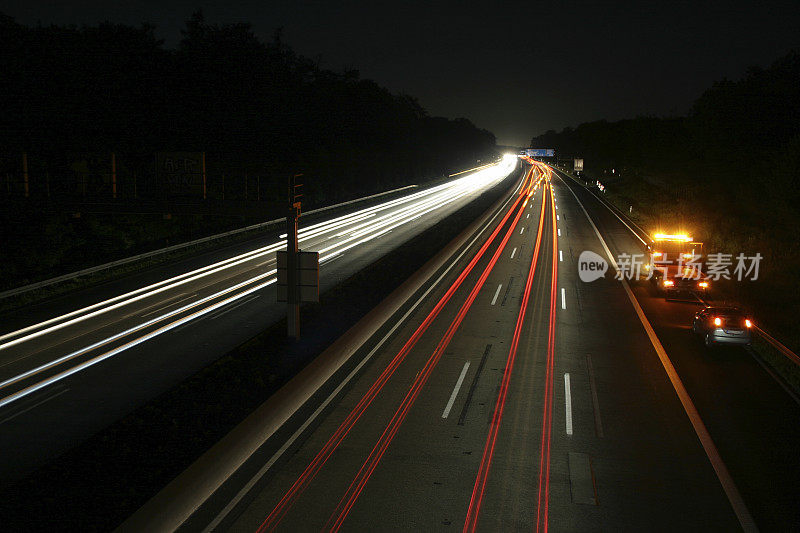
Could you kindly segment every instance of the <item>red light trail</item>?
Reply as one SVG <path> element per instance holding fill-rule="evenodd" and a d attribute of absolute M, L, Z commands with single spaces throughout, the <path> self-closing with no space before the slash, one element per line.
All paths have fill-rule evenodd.
<path fill-rule="evenodd" d="M 346 518 L 406 417 L 408 413 L 451 340 L 455 334 L 502 253 L 508 241 L 513 234 L 527 204 L 527 194 L 526 199 L 494 254 L 454 319 L 449 326 L 445 334 L 419 374 L 386 428 L 359 471 L 326 525 L 325 530 L 338 531 Z"/>
<path fill-rule="evenodd" d="M 555 329 L 557 290 L 557 232 L 554 208 L 552 214 L 553 248 L 550 307 L 548 334 L 547 367 L 545 380 L 545 399 L 543 407 L 543 416 L 540 449 L 540 460 L 537 496 L 537 519 L 536 530 L 547 532 L 549 524 L 549 513 L 550 463 L 553 403 L 555 344 Z M 554 205 L 554 195 L 550 187 L 551 205 Z"/>
<path fill-rule="evenodd" d="M 357 422 L 413 347 L 471 272 L 490 246 L 513 213 L 520 205 L 518 219 L 527 202 L 527 196 L 533 189 L 533 172 L 536 167 L 532 166 L 526 174 L 518 195 L 515 201 L 480 249 L 405 344 L 360 400 L 356 406 L 341 424 L 319 452 L 277 504 L 257 530 L 259 532 L 274 530 L 280 522 Z"/>
<path fill-rule="evenodd" d="M 535 247 L 526 282 L 524 293 L 513 336 L 501 385 L 481 461 L 472 494 L 463 530 L 465 533 L 476 531 L 478 519 L 501 422 L 523 324 L 529 300 L 541 243 L 546 205 L 546 198 L 543 198 Z"/>

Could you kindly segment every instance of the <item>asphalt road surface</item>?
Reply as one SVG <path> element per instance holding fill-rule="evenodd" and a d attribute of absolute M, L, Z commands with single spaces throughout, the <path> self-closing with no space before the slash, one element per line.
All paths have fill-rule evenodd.
<path fill-rule="evenodd" d="M 578 258 L 585 249 L 604 257 L 643 252 L 642 239 L 582 186 L 539 165 L 527 181 L 507 201 L 457 265 L 437 283 L 413 314 L 390 336 L 357 377 L 286 453 L 274 452 L 278 444 L 257 455 L 185 524 L 185 530 L 282 531 L 533 530 L 788 530 L 800 527 L 800 460 L 795 450 L 800 440 L 800 406 L 745 349 L 707 350 L 691 333 L 688 325 L 699 304 L 665 301 L 641 282 L 615 280 L 613 264 L 603 278 L 585 283 L 578 275 Z"/>
<path fill-rule="evenodd" d="M 142 273 L 0 317 L 0 478 L 7 481 L 22 475 L 69 448 L 196 372 L 285 315 L 285 305 L 275 302 L 275 251 L 286 247 L 277 234 L 268 239 L 261 239 Z M 509 188 L 518 163 L 515 157 L 508 157 L 495 166 L 463 175 L 437 186 L 409 192 L 392 200 L 380 201 L 307 224 L 301 218 L 300 245 L 303 250 L 320 252 L 320 290 L 324 291 L 469 203 L 494 186 Z"/>

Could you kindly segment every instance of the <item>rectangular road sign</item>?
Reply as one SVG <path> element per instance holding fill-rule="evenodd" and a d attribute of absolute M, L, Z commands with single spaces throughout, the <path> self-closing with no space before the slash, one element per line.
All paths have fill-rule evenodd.
<path fill-rule="evenodd" d="M 575 158 L 574 161 L 574 171 L 577 172 L 582 172 L 583 170 L 584 164 L 584 160 L 581 158 Z"/>
<path fill-rule="evenodd" d="M 555 149 L 536 149 L 530 148 L 526 150 L 528 157 L 555 157 Z"/>
<path fill-rule="evenodd" d="M 298 251 L 298 272 L 299 296 L 300 302 L 319 302 L 319 252 L 308 252 Z M 288 278 L 287 259 L 287 251 L 277 251 L 277 302 L 287 302 L 287 282 Z"/>

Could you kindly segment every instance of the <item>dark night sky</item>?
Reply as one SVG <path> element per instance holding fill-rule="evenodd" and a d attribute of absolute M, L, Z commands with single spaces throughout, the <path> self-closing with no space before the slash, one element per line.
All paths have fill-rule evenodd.
<path fill-rule="evenodd" d="M 414 94 L 431 114 L 453 118 L 463 116 L 496 134 L 499 144 L 527 145 L 533 135 L 595 119 L 618 119 L 643 114 L 684 114 L 696 97 L 716 79 L 740 77 L 750 65 L 766 66 L 793 48 L 800 48 L 800 2 L 796 0 L 757 2 L 564 2 L 463 5 L 412 1 L 376 2 L 300 2 L 169 0 L 132 0 L 122 3 L 93 0 L 58 3 L 33 0 L 11 4 L 4 0 L 0 9 L 23 24 L 94 24 L 103 20 L 133 24 L 153 22 L 167 46 L 176 46 L 185 20 L 200 6 L 210 23 L 251 22 L 257 34 L 268 41 L 276 27 L 284 26 L 285 39 L 297 52 L 314 58 L 321 54 L 323 67 L 339 70 L 348 66 L 396 92 Z"/>

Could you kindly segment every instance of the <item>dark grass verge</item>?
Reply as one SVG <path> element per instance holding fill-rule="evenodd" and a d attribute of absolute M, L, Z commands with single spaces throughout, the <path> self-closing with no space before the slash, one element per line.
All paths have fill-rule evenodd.
<path fill-rule="evenodd" d="M 4 485 L 0 491 L 0 529 L 11 531 L 107 531 L 118 525 L 232 429 L 282 385 L 396 288 L 495 202 L 508 189 L 505 181 L 425 232 L 391 252 L 321 296 L 321 303 L 305 306 L 302 311 L 304 338 L 296 343 L 287 342 L 285 321 L 275 324 L 174 388 L 146 404 L 21 481 Z"/>

